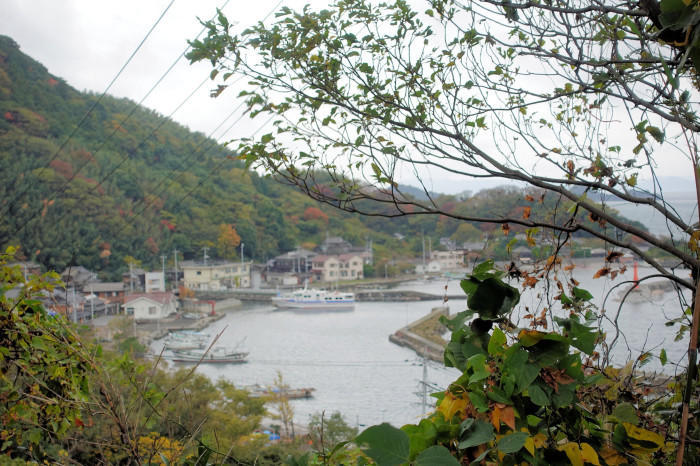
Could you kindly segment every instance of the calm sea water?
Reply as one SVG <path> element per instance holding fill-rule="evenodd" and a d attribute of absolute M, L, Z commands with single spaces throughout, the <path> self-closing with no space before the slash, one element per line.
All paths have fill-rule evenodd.
<path fill-rule="evenodd" d="M 313 399 L 291 401 L 295 411 L 295 423 L 306 424 L 312 413 L 340 411 L 351 425 L 370 425 L 386 421 L 396 425 L 418 422 L 422 413 L 420 393 L 423 370 L 422 362 L 412 351 L 390 343 L 387 336 L 427 313 L 443 301 L 430 302 L 388 303 L 358 303 L 352 312 L 325 312 L 308 313 L 274 310 L 272 306 L 254 306 L 231 312 L 205 331 L 214 334 L 222 331 L 220 343 L 231 346 L 243 341 L 242 347 L 250 352 L 249 363 L 240 365 L 202 365 L 197 370 L 213 379 L 224 378 L 239 386 L 256 384 L 271 385 L 279 372 L 290 387 L 315 387 Z M 622 307 L 618 317 L 619 326 L 624 335 L 614 350 L 615 362 L 622 363 L 644 350 L 657 355 L 662 347 L 666 349 L 669 360 L 683 363 L 687 341 L 673 342 L 674 330 L 663 325 L 667 318 L 677 317 L 679 310 L 678 295 L 667 293 L 651 301 L 629 303 Z M 615 300 L 617 283 L 632 277 L 632 269 L 616 280 L 591 278 L 599 266 L 593 264 L 575 269 L 575 277 L 596 296 L 596 303 L 600 306 L 606 293 L 613 290 L 605 306 L 608 315 L 616 316 L 620 302 Z M 401 287 L 440 294 L 456 294 L 461 291 L 457 280 L 404 283 Z M 458 376 L 457 372 L 434 363 L 428 363 L 428 382 L 437 389 L 444 388 Z M 539 289 L 525 294 L 514 318 L 526 314 L 525 305 L 532 309 L 549 305 L 543 297 L 543 290 Z M 466 300 L 452 300 L 448 303 L 453 313 L 466 309 Z M 646 369 L 661 368 L 657 358 Z M 652 269 L 640 268 L 640 276 L 652 273 Z M 152 349 L 159 352 L 162 342 L 155 342 Z M 671 372 L 675 369 L 668 364 L 663 370 Z M 428 410 L 434 405 L 429 399 Z M 613 329 L 608 325 L 609 337 Z"/>
<path fill-rule="evenodd" d="M 618 201 L 606 203 L 611 207 L 617 210 L 624 216 L 632 220 L 636 220 L 644 224 L 649 230 L 652 233 L 659 236 L 670 236 L 669 231 L 676 235 L 681 231 L 674 225 L 669 223 L 664 216 L 654 209 L 648 206 L 636 206 L 626 202 Z M 691 198 L 670 200 L 669 205 L 673 207 L 681 218 L 690 225 L 698 222 L 698 208 L 697 201 Z"/>

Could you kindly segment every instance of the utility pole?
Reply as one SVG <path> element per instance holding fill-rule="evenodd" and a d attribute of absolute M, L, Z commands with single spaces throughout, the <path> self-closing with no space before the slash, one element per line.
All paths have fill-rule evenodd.
<path fill-rule="evenodd" d="M 77 320 L 76 302 L 75 304 L 76 299 L 75 288 L 73 285 L 72 290 L 72 304 L 73 322 L 77 324 L 78 318 Z"/>
<path fill-rule="evenodd" d="M 90 290 L 90 294 L 91 312 L 91 323 L 94 322 L 94 300 L 95 296 L 93 292 L 93 286 L 91 282 Z"/>
<path fill-rule="evenodd" d="M 179 281 L 177 261 L 177 258 L 178 250 L 176 249 L 173 250 L 174 258 L 175 278 L 175 284 L 174 289 L 177 289 Z"/>
<path fill-rule="evenodd" d="M 207 263 L 207 260 L 209 256 L 208 257 L 207 252 L 209 248 L 210 247 L 204 247 L 202 248 L 203 252 L 203 258 L 204 264 L 206 267 Z"/>
<path fill-rule="evenodd" d="M 422 389 L 422 416 L 425 416 L 426 412 L 427 404 L 427 395 L 428 397 L 427 388 L 428 383 L 427 378 L 427 361 L 426 357 L 427 353 L 427 348 L 425 346 L 423 356 L 423 366 Z"/>
<path fill-rule="evenodd" d="M 166 285 L 166 272 L 165 261 L 167 256 L 165 255 L 161 255 L 162 262 L 163 280 L 163 291 L 165 291 L 167 290 Z"/>
<path fill-rule="evenodd" d="M 426 262 L 425 243 L 425 238 L 423 232 L 422 233 L 422 256 L 423 270 L 424 280 L 425 278 L 427 273 L 426 266 Z"/>
<path fill-rule="evenodd" d="M 130 280 L 130 293 L 133 293 L 133 261 L 130 261 L 129 264 L 129 268 L 130 272 L 129 276 Z"/>

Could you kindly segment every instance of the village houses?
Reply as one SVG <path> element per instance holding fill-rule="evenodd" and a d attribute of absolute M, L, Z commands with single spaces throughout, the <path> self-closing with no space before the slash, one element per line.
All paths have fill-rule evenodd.
<path fill-rule="evenodd" d="M 214 291 L 238 288 L 249 288 L 251 282 L 250 278 L 251 262 L 227 262 L 223 261 L 211 262 L 185 261 L 181 265 L 184 277 L 184 286 L 189 289 L 194 290 L 203 290 Z"/>
<path fill-rule="evenodd" d="M 312 272 L 315 279 L 328 282 L 347 280 L 357 280 L 363 278 L 363 259 L 359 254 L 351 253 L 331 256 L 325 255 L 318 255 L 313 258 L 312 267 Z"/>
<path fill-rule="evenodd" d="M 127 314 L 133 315 L 134 320 L 138 322 L 151 321 L 159 320 L 177 312 L 177 301 L 175 295 L 170 292 L 152 292 L 150 293 L 141 293 L 131 294 L 126 297 L 124 305 Z"/>

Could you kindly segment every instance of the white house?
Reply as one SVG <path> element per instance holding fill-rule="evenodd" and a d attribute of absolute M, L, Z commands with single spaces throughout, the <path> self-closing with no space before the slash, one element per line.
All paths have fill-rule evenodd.
<path fill-rule="evenodd" d="M 127 314 L 133 314 L 135 321 L 152 321 L 164 318 L 177 312 L 177 302 L 174 294 L 170 292 L 153 292 L 151 293 L 143 293 L 133 294 L 126 296 L 124 304 Z"/>
<path fill-rule="evenodd" d="M 363 259 L 361 254 L 347 253 L 349 254 L 331 255 L 317 255 L 312 260 L 312 272 L 317 280 L 328 281 L 358 280 L 363 278 Z"/>

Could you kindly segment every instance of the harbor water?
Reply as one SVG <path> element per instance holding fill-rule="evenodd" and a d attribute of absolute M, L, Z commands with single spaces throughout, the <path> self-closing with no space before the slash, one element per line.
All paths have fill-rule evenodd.
<path fill-rule="evenodd" d="M 390 343 L 387 336 L 426 314 L 433 308 L 443 304 L 442 300 L 416 302 L 359 302 L 353 311 L 341 312 L 278 311 L 271 305 L 254 305 L 230 312 L 204 331 L 214 335 L 221 334 L 217 344 L 228 346 L 240 345 L 240 349 L 250 352 L 248 364 L 201 365 L 197 371 L 214 379 L 225 378 L 240 387 L 256 384 L 271 386 L 279 373 L 291 388 L 314 387 L 314 398 L 292 400 L 295 423 L 306 425 L 311 414 L 340 412 L 351 425 L 366 426 L 386 421 L 398 426 L 418 422 L 423 411 L 423 361 L 413 351 Z M 632 268 L 615 280 L 607 278 L 593 279 L 593 274 L 603 264 L 588 260 L 588 264 L 577 267 L 574 273 L 582 288 L 588 289 L 595 297 L 595 303 L 600 307 L 606 294 L 605 311 L 610 320 L 617 320 L 621 335 L 612 353 L 614 361 L 618 366 L 636 357 L 643 350 L 657 356 L 665 348 L 670 363 L 662 367 L 656 356 L 642 370 L 672 373 L 678 369 L 672 363 L 685 364 L 687 338 L 674 343 L 677 327 L 664 326 L 668 319 L 677 317 L 680 309 L 678 293 L 668 291 L 628 301 L 621 307 L 617 295 L 625 286 L 614 287 L 623 281 L 632 279 Z M 444 280 L 406 282 L 398 287 L 440 295 L 457 295 L 461 293 L 458 280 Z M 557 307 L 544 298 L 544 289 L 526 291 L 512 319 L 521 326 L 528 323 L 522 318 L 527 312 L 547 306 Z M 428 361 L 427 375 L 428 393 L 441 390 L 458 377 L 457 371 Z M 465 310 L 466 299 L 449 299 L 448 304 L 452 313 Z M 610 340 L 615 334 L 614 327 L 608 322 L 603 325 Z M 151 349 L 157 353 L 162 349 L 163 341 L 155 341 Z M 640 267 L 640 278 L 654 272 L 650 268 Z M 434 399 L 428 398 L 427 411 L 434 408 Z"/>

